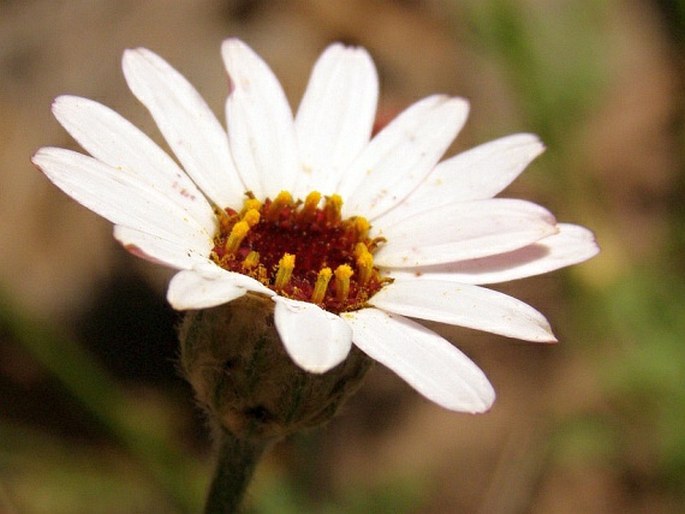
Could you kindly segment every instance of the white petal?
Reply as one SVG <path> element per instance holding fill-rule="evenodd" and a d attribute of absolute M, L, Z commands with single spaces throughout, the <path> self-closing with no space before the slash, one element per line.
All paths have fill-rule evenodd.
<path fill-rule="evenodd" d="M 364 309 L 355 312 L 343 313 L 343 317 L 352 327 L 354 344 L 371 357 L 385 365 L 396 373 L 420 393 L 430 400 L 445 408 L 456 411 L 475 413 L 484 412 L 490 408 L 495 398 L 494 390 L 481 370 L 465 355 L 447 341 L 433 332 L 410 320 L 374 309 Z"/>
<path fill-rule="evenodd" d="M 237 39 L 227 39 L 222 46 L 222 53 L 226 69 L 229 75 L 231 89 L 226 105 L 226 113 L 231 150 L 240 174 L 247 188 L 259 198 L 267 196 L 273 198 L 282 190 L 292 191 L 299 170 L 299 166 L 293 116 L 286 97 L 277 79 L 266 63 L 246 45 Z"/>
<path fill-rule="evenodd" d="M 378 96 L 378 79 L 375 66 L 365 49 L 345 47 L 339 43 L 328 47 L 317 62 L 298 110 L 295 123 L 303 169 L 296 190 L 301 195 L 315 189 L 325 194 L 334 193 L 335 186 L 350 163 L 369 141 L 374 121 Z"/>
<path fill-rule="evenodd" d="M 177 273 L 170 281 L 167 293 L 167 300 L 173 308 L 178 310 L 201 309 L 213 307 L 227 303 L 242 296 L 247 292 L 244 288 L 237 286 L 230 275 L 220 277 L 208 278 L 193 270 L 184 270 Z"/>
<path fill-rule="evenodd" d="M 466 120 L 468 113 L 468 103 L 462 99 L 436 95 L 417 102 L 403 112 L 380 132 L 352 164 L 340 183 L 338 191 L 346 201 L 343 207 L 346 215 L 361 214 L 372 220 L 393 207 L 413 191 L 426 177 L 454 139 Z"/>
<path fill-rule="evenodd" d="M 247 276 L 237 273 L 226 271 L 212 264 L 196 266 L 193 270 L 182 270 L 174 276 L 170 282 L 167 293 L 167 299 L 173 308 L 178 310 L 199 309 L 214 307 L 231 301 L 243 295 L 249 291 L 272 297 L 275 293 L 267 288 L 257 281 Z"/>
<path fill-rule="evenodd" d="M 552 342 L 556 340 L 546 319 L 535 309 L 521 301 L 499 292 L 472 285 L 415 278 L 415 279 L 397 280 L 383 288 L 370 299 L 369 303 L 381 309 L 403 315 L 481 330 L 514 338 L 538 342 Z"/>
<path fill-rule="evenodd" d="M 195 249 L 191 248 L 176 241 L 171 241 L 158 236 L 120 225 L 114 225 L 114 237 L 132 254 L 150 261 L 178 269 L 190 269 L 202 262 L 209 262 L 206 257 L 209 253 L 209 247 L 206 252 L 200 253 Z"/>
<path fill-rule="evenodd" d="M 147 49 L 140 48 L 125 51 L 122 64 L 125 77 L 131 91 L 149 110 L 161 132 L 188 174 L 205 194 L 221 207 L 242 205 L 245 190 L 233 163 L 229 149 L 227 134 L 204 100 L 189 82 L 163 59 Z"/>
<path fill-rule="evenodd" d="M 322 309 L 314 304 L 275 296 L 273 298 L 276 304 L 274 314 L 275 324 L 287 352 L 297 365 L 307 371 L 315 373 L 323 373 L 333 368 L 343 361 L 350 351 L 352 339 L 352 332 L 349 326 L 338 316 Z"/>
<path fill-rule="evenodd" d="M 557 232 L 556 221 L 549 211 L 533 203 L 520 200 L 502 199 L 492 199 L 441 206 L 412 212 L 409 208 L 404 214 L 409 217 L 394 221 L 394 225 L 386 226 L 381 219 L 376 223 L 377 235 L 387 238 L 374 257 L 374 261 L 381 267 L 407 267 L 431 265 L 489 256 L 511 251 L 528 245 Z"/>
<path fill-rule="evenodd" d="M 206 251 L 211 240 L 206 231 L 182 208 L 149 186 L 132 177 L 93 158 L 73 151 L 57 148 L 41 148 L 32 159 L 33 163 L 41 169 L 53 183 L 81 204 L 117 225 L 122 225 L 176 242 L 202 253 Z"/>
<path fill-rule="evenodd" d="M 428 177 L 406 200 L 411 203 L 435 205 L 436 202 L 449 203 L 492 198 L 504 189 L 529 165 L 532 160 L 543 152 L 544 146 L 536 136 L 531 134 L 516 134 L 492 141 L 459 154 L 438 164 Z"/>
<path fill-rule="evenodd" d="M 184 208 L 209 234 L 213 234 L 215 229 L 215 217 L 209 203 L 191 180 L 165 152 L 145 134 L 117 113 L 103 105 L 88 99 L 71 96 L 60 96 L 54 101 L 52 110 L 56 118 L 81 146 L 95 158 L 146 184 Z"/>
<path fill-rule="evenodd" d="M 591 232 L 583 227 L 567 224 L 558 224 L 559 233 L 544 238 L 533 244 L 514 251 L 488 257 L 445 264 L 407 269 L 391 269 L 388 276 L 401 279 L 419 276 L 426 279 L 448 281 L 471 284 L 489 284 L 509 281 L 542 274 L 585 261 L 598 253 L 599 249 Z"/>

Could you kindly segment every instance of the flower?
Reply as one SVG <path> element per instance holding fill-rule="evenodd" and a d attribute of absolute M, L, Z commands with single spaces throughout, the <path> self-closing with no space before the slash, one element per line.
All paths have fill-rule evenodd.
<path fill-rule="evenodd" d="M 467 119 L 468 105 L 465 99 L 436 95 L 415 102 L 371 139 L 378 94 L 378 79 L 374 65 L 366 50 L 333 44 L 318 59 L 295 117 L 279 83 L 265 62 L 240 40 L 227 39 L 221 50 L 231 83 L 226 106 L 227 131 L 190 83 L 157 54 L 142 48 L 125 51 L 122 69 L 130 89 L 149 111 L 181 166 L 140 130 L 109 108 L 90 100 L 72 96 L 58 96 L 53 105 L 53 114 L 90 156 L 61 148 L 41 148 L 32 162 L 67 194 L 114 224 L 114 237 L 135 255 L 181 270 L 170 281 L 167 298 L 175 309 L 203 309 L 223 304 L 249 293 L 269 296 L 274 302 L 274 321 L 286 351 L 295 363 L 309 372 L 322 373 L 343 362 L 353 344 L 398 374 L 425 397 L 448 409 L 475 413 L 489 409 L 496 394 L 481 370 L 452 344 L 409 317 L 447 323 L 531 341 L 556 341 L 544 316 L 524 302 L 480 286 L 530 276 L 584 261 L 599 251 L 590 232 L 582 227 L 557 223 L 550 211 L 524 200 L 495 198 L 544 148 L 535 135 L 519 134 L 501 138 L 439 162 Z"/>

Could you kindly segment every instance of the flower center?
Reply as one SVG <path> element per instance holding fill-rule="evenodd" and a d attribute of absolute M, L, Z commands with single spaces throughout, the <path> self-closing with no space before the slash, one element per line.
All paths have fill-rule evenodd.
<path fill-rule="evenodd" d="M 370 225 L 364 217 L 341 218 L 342 199 L 338 194 L 325 197 L 315 191 L 308 194 L 305 200 L 294 200 L 289 192 L 283 191 L 273 200 L 268 198 L 262 203 L 249 192 L 240 212 L 227 208 L 217 212 L 219 227 L 210 258 L 224 269 L 250 276 L 284 297 L 314 303 L 329 311 L 336 313 L 360 309 L 389 279 L 381 277 L 378 269 L 373 264 L 373 254 L 383 238 L 368 238 Z"/>

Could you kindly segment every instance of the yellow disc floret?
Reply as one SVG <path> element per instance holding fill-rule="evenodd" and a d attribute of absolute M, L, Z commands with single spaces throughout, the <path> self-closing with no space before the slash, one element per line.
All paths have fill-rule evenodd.
<path fill-rule="evenodd" d="M 359 282 L 363 285 L 367 283 L 373 271 L 373 256 L 369 251 L 365 244 L 360 242 L 355 247 L 355 253 Z"/>
<path fill-rule="evenodd" d="M 355 237 L 359 240 L 363 240 L 367 238 L 369 233 L 370 225 L 367 219 L 363 217 L 358 216 L 353 219 L 352 227 L 355 232 Z"/>
<path fill-rule="evenodd" d="M 245 270 L 251 270 L 255 268 L 259 265 L 259 259 L 260 261 L 259 253 L 255 251 L 250 251 L 243 261 L 242 265 Z"/>
<path fill-rule="evenodd" d="M 226 241 L 225 248 L 226 253 L 233 255 L 237 250 L 250 229 L 250 227 L 248 223 L 244 221 L 238 221 L 232 228 L 229 236 Z"/>
<path fill-rule="evenodd" d="M 285 253 L 279 262 L 276 277 L 274 283 L 274 287 L 276 290 L 280 290 L 286 287 L 290 281 L 295 265 L 295 255 Z"/>
<path fill-rule="evenodd" d="M 252 208 L 252 209 L 247 210 L 243 216 L 243 220 L 248 224 L 250 228 L 254 227 L 260 220 L 261 216 L 260 212 L 256 209 Z"/>
<path fill-rule="evenodd" d="M 286 207 L 291 207 L 293 203 L 293 199 L 291 194 L 286 191 L 281 191 L 273 201 L 270 205 L 267 211 L 267 219 L 270 221 L 275 221 Z"/>
<path fill-rule="evenodd" d="M 250 210 L 254 209 L 258 211 L 259 211 L 262 206 L 262 201 L 261 203 L 258 199 L 251 197 L 250 197 L 244 201 L 243 209 L 241 210 L 241 214 L 243 214 Z"/>
<path fill-rule="evenodd" d="M 308 222 L 314 219 L 322 195 L 317 191 L 311 191 L 307 196 L 305 200 L 299 217 L 301 221 Z"/>
<path fill-rule="evenodd" d="M 334 273 L 335 277 L 335 289 L 337 301 L 344 301 L 348 298 L 350 290 L 350 280 L 354 273 L 351 267 L 347 264 L 341 264 L 336 269 Z"/>
<path fill-rule="evenodd" d="M 326 201 L 324 211 L 325 218 L 328 223 L 338 223 L 341 219 L 341 214 L 343 201 L 340 195 L 334 194 L 326 198 Z"/>
<path fill-rule="evenodd" d="M 311 302 L 318 304 L 322 303 L 326 293 L 328 286 L 333 274 L 331 268 L 325 267 L 319 271 L 314 287 L 311 297 Z"/>

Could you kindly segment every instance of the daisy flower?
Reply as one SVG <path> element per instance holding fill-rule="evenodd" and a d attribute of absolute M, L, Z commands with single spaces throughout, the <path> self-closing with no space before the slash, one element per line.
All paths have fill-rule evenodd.
<path fill-rule="evenodd" d="M 179 270 L 169 283 L 168 302 L 178 310 L 203 309 L 221 305 L 247 294 L 265 295 L 274 301 L 274 323 L 289 357 L 304 370 L 321 374 L 344 361 L 353 344 L 389 368 L 427 398 L 448 409 L 476 413 L 490 408 L 495 392 L 481 370 L 452 344 L 412 319 L 431 320 L 530 341 L 555 342 L 548 321 L 536 310 L 517 299 L 481 286 L 539 274 L 586 260 L 598 251 L 591 233 L 582 227 L 557 223 L 550 211 L 524 200 L 495 198 L 544 148 L 536 136 L 521 133 L 496 140 L 440 161 L 468 117 L 467 101 L 442 95 L 429 96 L 408 107 L 372 138 L 378 95 L 378 76 L 366 50 L 335 44 L 327 48 L 315 64 L 303 98 L 294 116 L 279 82 L 266 63 L 243 42 L 229 38 L 221 47 L 230 87 L 226 105 L 226 130 L 191 84 L 163 59 L 143 47 L 124 52 L 122 69 L 131 91 L 151 113 L 176 160 L 128 121 L 100 103 L 74 96 L 58 96 L 52 107 L 58 121 L 90 155 L 59 148 L 41 148 L 32 160 L 62 191 L 114 224 L 114 237 L 131 253 Z"/>

